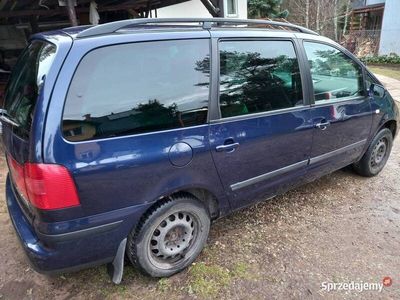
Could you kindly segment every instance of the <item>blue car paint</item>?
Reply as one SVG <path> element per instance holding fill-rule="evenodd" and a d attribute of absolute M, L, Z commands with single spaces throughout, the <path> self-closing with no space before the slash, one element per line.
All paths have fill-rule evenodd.
<path fill-rule="evenodd" d="M 313 126 L 310 122 L 309 109 L 308 106 L 277 114 L 262 113 L 261 116 L 253 115 L 250 119 L 246 116 L 242 117 L 227 118 L 220 122 L 212 123 L 210 127 L 210 143 L 213 148 L 223 144 L 230 139 L 240 144 L 238 148 L 231 152 L 220 152 L 212 151 L 214 160 L 226 192 L 231 200 L 232 208 L 236 209 L 252 203 L 257 200 L 257 196 L 269 197 L 275 194 L 281 185 L 289 182 L 294 184 L 297 177 L 305 175 L 306 165 L 297 168 L 254 184 L 246 184 L 242 187 L 232 190 L 232 185 L 258 176 L 263 175 L 299 162 L 308 160 L 312 144 Z"/>
<path fill-rule="evenodd" d="M 133 226 L 136 226 L 137 221 L 147 209 L 148 205 L 141 205 L 111 212 L 105 216 L 99 215 L 73 220 L 66 223 L 61 222 L 48 224 L 41 223 L 37 226 L 32 226 L 26 218 L 16 198 L 15 193 L 12 189 L 12 184 L 8 176 L 7 178 L 6 185 L 6 197 L 8 209 L 15 229 L 23 247 L 34 269 L 42 273 L 62 272 L 65 270 L 72 271 L 84 267 L 111 262 L 114 257 L 121 240 L 126 237 Z M 64 231 L 67 227 L 73 230 L 78 227 L 80 230 L 94 226 L 99 223 L 106 221 L 118 220 L 118 225 L 109 230 L 92 235 L 87 235 L 69 240 L 64 238 L 62 241 L 55 241 L 54 236 L 49 235 L 39 234 L 40 230 L 56 229 L 57 233 Z"/>
<path fill-rule="evenodd" d="M 313 140 L 313 144 L 310 156 L 310 176 L 317 178 L 348 165 L 355 161 L 365 152 L 371 129 L 373 112 L 371 108 L 369 98 L 365 97 L 360 97 L 359 99 L 346 101 L 330 104 L 314 105 L 310 111 L 312 119 L 314 123 L 325 122 L 330 122 L 325 131 L 317 128 L 314 131 Z"/>
<path fill-rule="evenodd" d="M 32 36 L 32 40 L 34 39 L 45 40 L 56 45 L 57 47 L 55 58 L 47 75 L 44 81 L 44 84 L 41 90 L 34 113 L 34 118 L 35 122 L 33 122 L 31 132 L 30 147 L 28 152 L 28 160 L 34 162 L 43 162 L 43 134 L 46 123 L 47 112 L 54 85 L 57 79 L 60 70 L 63 65 L 65 59 L 71 48 L 73 40 L 69 35 L 60 31 L 55 31 L 53 32 L 43 33 Z M 27 157 L 25 156 L 22 161 L 24 161 Z"/>
<path fill-rule="evenodd" d="M 137 224 L 148 208 L 159 199 L 180 190 L 202 188 L 213 194 L 218 201 L 219 217 L 250 204 L 260 197 L 270 197 L 347 165 L 361 157 L 373 136 L 386 121 L 398 119 L 398 111 L 388 92 L 384 99 L 358 99 L 326 105 L 314 105 L 312 97 L 311 80 L 305 69 L 304 51 L 296 38 L 318 38 L 286 32 L 241 30 L 189 30 L 153 31 L 139 30 L 124 34 L 114 34 L 83 39 L 73 39 L 83 28 L 73 28 L 62 31 L 39 34 L 32 38 L 47 40 L 57 45 L 57 55 L 46 79 L 36 107 L 30 141 L 25 141 L 15 135 L 7 124 L 3 124 L 3 142 L 8 153 L 21 163 L 26 161 L 63 164 L 71 171 L 77 187 L 81 205 L 73 208 L 50 211 L 38 210 L 32 207 L 26 210 L 8 178 L 6 185 L 7 202 L 12 220 L 26 252 L 36 269 L 43 272 L 62 271 L 111 261 L 115 255 L 119 244 Z M 61 122 L 64 103 L 69 84 L 77 66 L 84 55 L 93 49 L 113 44 L 158 40 L 183 39 L 188 38 L 210 39 L 212 58 L 212 70 L 210 86 L 210 124 L 187 128 L 83 142 L 67 142 L 61 134 Z M 275 113 L 264 113 L 243 117 L 220 120 L 218 108 L 218 75 L 216 46 L 219 38 L 255 38 L 292 39 L 295 43 L 301 69 L 305 102 L 304 106 Z M 233 151 L 216 152 L 215 147 L 236 141 L 240 145 Z M 331 122 L 330 127 L 325 131 L 315 128 L 315 124 L 325 120 Z M 342 148 L 340 155 L 325 155 Z M 351 149 L 344 147 L 361 142 Z M 80 233 L 69 238 L 71 233 Z M 93 227 L 97 233 L 91 234 Z"/>

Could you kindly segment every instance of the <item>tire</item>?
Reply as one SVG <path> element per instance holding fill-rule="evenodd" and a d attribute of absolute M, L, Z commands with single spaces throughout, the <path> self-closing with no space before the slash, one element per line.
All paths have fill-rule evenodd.
<path fill-rule="evenodd" d="M 393 140 L 392 132 L 389 129 L 385 128 L 378 132 L 370 144 L 366 152 L 363 156 L 360 161 L 352 165 L 354 169 L 359 175 L 366 177 L 371 177 L 375 176 L 380 173 L 386 164 L 390 154 L 392 148 Z"/>
<path fill-rule="evenodd" d="M 135 266 L 142 272 L 153 277 L 167 277 L 183 270 L 195 260 L 202 250 L 206 242 L 208 236 L 210 225 L 210 216 L 208 211 L 204 205 L 197 199 L 191 195 L 182 193 L 166 201 L 156 205 L 151 211 L 144 216 L 143 220 L 139 223 L 138 228 L 132 230 L 128 237 L 127 249 L 126 253 L 131 262 Z"/>

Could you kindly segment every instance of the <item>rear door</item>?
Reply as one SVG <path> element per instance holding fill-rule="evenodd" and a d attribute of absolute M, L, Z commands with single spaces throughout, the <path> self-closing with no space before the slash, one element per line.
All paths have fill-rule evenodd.
<path fill-rule="evenodd" d="M 365 90 L 362 67 L 349 56 L 339 49 L 328 44 L 311 41 L 304 41 L 303 44 L 308 61 L 313 85 L 315 103 L 311 111 L 311 117 L 315 128 L 313 138 L 313 145 L 311 153 L 310 168 L 315 172 L 310 172 L 318 177 L 354 162 L 362 153 L 370 133 L 372 122 L 372 111 L 369 98 Z"/>
<path fill-rule="evenodd" d="M 299 64 L 293 40 L 284 40 L 220 40 L 218 46 L 219 72 L 219 117 L 210 124 L 210 144 L 213 157 L 226 192 L 230 197 L 232 207 L 236 208 L 250 204 L 260 196 L 273 195 L 281 189 L 285 189 L 294 184 L 304 175 L 311 149 L 312 135 L 312 127 L 309 121 L 309 107 L 303 96 L 304 87 L 299 68 Z"/>

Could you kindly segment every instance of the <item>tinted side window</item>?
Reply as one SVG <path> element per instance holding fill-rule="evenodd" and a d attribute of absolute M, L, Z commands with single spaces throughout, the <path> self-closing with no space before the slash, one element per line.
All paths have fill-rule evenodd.
<path fill-rule="evenodd" d="M 222 117 L 228 117 L 281 109 L 303 104 L 302 89 L 299 68 L 293 44 L 289 41 L 228 41 L 220 43 L 219 49 L 220 53 L 220 105 Z"/>
<path fill-rule="evenodd" d="M 21 137 L 26 138 L 29 136 L 32 120 L 33 113 L 42 85 L 54 59 L 56 51 L 56 47 L 52 44 L 43 41 L 35 40 L 25 48 L 20 57 L 11 75 L 5 95 L 5 108 L 12 119 L 21 126 L 14 130 Z"/>
<path fill-rule="evenodd" d="M 151 42 L 117 45 L 96 49 L 85 56 L 79 65 L 70 85 L 64 110 L 63 123 L 63 133 L 68 140 L 77 141 L 156 131 L 204 124 L 207 119 L 207 113 L 209 93 L 209 40 L 181 40 L 175 41 Z"/>
<path fill-rule="evenodd" d="M 324 44 L 309 42 L 303 42 L 310 66 L 312 79 L 314 88 L 315 101 L 324 101 L 353 96 L 359 96 L 364 94 L 362 68 L 350 58 L 336 48 Z"/>

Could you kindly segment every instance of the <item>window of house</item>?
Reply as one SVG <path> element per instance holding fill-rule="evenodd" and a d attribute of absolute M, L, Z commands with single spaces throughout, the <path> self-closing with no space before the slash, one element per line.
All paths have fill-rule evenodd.
<path fill-rule="evenodd" d="M 209 93 L 209 40 L 198 39 L 192 40 L 150 42 L 119 45 L 105 47 L 94 50 L 85 56 L 79 65 L 72 80 L 67 96 L 63 118 L 63 133 L 68 140 L 77 141 L 127 135 L 193 126 L 206 123 L 207 117 Z"/>
<path fill-rule="evenodd" d="M 236 16 L 238 15 L 237 8 L 237 0 L 227 0 L 227 16 Z"/>
<path fill-rule="evenodd" d="M 219 98 L 222 117 L 229 117 L 276 110 L 292 107 L 303 104 L 303 99 L 300 73 L 298 63 L 293 44 L 289 41 L 226 41 L 220 43 L 219 51 L 220 55 L 220 96 Z"/>
<path fill-rule="evenodd" d="M 349 57 L 337 49 L 333 47 L 324 44 L 311 42 L 304 42 L 305 50 L 309 61 L 314 90 L 315 100 L 316 102 L 334 100 L 341 98 L 360 96 L 364 94 L 362 68 L 354 61 Z"/>

